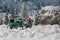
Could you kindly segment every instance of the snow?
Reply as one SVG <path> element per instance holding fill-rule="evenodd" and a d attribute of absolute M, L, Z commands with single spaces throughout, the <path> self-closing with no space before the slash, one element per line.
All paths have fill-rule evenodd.
<path fill-rule="evenodd" d="M 39 10 L 40 15 L 42 20 L 47 17 L 50 16 L 51 17 L 52 15 L 52 20 L 58 16 L 59 15 L 55 16 L 57 13 L 58 11 L 58 14 L 60 9 L 59 6 L 54 6 L 50 5 L 52 6 L 46 6 L 41 8 L 43 9 Z M 55 11 L 54 12 L 54 10 L 55 10 Z"/>
<path fill-rule="evenodd" d="M 46 6 L 41 9 L 44 10 L 42 9 L 46 10 L 51 11 L 51 10 L 56 9 L 56 10 L 60 7 L 56 6 L 51 6 L 53 5 L 49 6 Z"/>
<path fill-rule="evenodd" d="M 56 33 L 57 35 L 56 30 L 59 25 L 40 25 L 36 26 L 34 25 L 30 30 L 30 28 L 22 30 L 18 29 L 11 29 L 7 28 L 7 25 L 3 25 L 5 24 L 1 25 L 0 26 L 0 40 L 55 40 L 56 35 Z"/>
<path fill-rule="evenodd" d="M 43 14 L 43 16 L 50 16 L 55 14 L 51 12 L 54 10 L 58 10 L 57 11 L 60 9 L 59 6 L 44 6 L 46 7 L 42 7 L 42 9 L 38 12 L 42 15 Z M 40 13 L 42 12 L 42 10 L 46 11 L 46 13 L 42 14 L 44 13 Z"/>

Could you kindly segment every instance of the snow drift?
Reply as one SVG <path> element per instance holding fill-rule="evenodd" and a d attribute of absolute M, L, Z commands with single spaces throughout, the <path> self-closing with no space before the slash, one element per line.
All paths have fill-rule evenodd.
<path fill-rule="evenodd" d="M 47 7 L 43 7 L 39 12 L 41 17 L 41 23 L 44 24 L 60 24 L 60 10 L 59 6 L 45 6 Z"/>
<path fill-rule="evenodd" d="M 45 40 L 43 39 L 48 40 L 55 40 L 55 39 L 57 32 L 58 31 L 59 33 L 60 31 L 59 32 L 58 29 L 59 25 L 43 25 L 33 26 L 30 30 L 30 28 L 22 30 L 18 28 L 19 29 L 12 29 L 12 30 L 8 28 L 7 30 L 7 25 L 0 25 L 0 40 Z"/>

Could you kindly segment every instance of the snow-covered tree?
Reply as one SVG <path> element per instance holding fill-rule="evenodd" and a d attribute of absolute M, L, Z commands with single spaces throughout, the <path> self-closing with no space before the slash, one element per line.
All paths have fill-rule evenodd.
<path fill-rule="evenodd" d="M 5 20 L 5 22 L 3 23 L 8 24 L 9 20 L 8 17 L 8 13 L 6 13 Z"/>
<path fill-rule="evenodd" d="M 29 18 L 28 14 L 27 10 L 28 12 L 27 7 L 26 3 L 25 3 L 22 10 L 22 18 L 24 22 L 28 16 Z"/>
<path fill-rule="evenodd" d="M 41 17 L 38 11 L 37 10 L 37 14 L 35 16 L 35 20 L 34 24 L 37 25 L 41 23 Z"/>

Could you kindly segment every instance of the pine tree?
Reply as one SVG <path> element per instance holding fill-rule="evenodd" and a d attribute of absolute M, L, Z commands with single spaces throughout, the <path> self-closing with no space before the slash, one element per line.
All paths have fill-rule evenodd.
<path fill-rule="evenodd" d="M 41 17 L 38 11 L 37 10 L 37 14 L 35 16 L 35 20 L 34 24 L 36 25 L 40 24 L 41 20 Z"/>
<path fill-rule="evenodd" d="M 8 17 L 8 13 L 6 13 L 5 20 L 5 22 L 3 23 L 8 24 L 9 20 Z"/>
<path fill-rule="evenodd" d="M 23 11 L 22 16 L 23 21 L 25 21 L 28 16 L 27 10 L 27 6 L 25 2 L 23 9 L 21 10 Z"/>

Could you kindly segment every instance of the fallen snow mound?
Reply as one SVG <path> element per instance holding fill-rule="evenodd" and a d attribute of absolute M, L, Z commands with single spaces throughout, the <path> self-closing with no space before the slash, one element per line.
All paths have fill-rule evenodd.
<path fill-rule="evenodd" d="M 20 29 L 11 29 L 7 28 L 7 25 L 0 25 L 0 40 L 55 40 L 55 38 L 57 27 L 59 27 L 59 25 L 43 25 L 33 26 L 30 30 L 30 28 L 22 30 Z"/>
<path fill-rule="evenodd" d="M 47 6 L 45 7 L 41 7 L 43 8 L 39 11 L 41 18 L 41 23 L 44 24 L 60 24 L 60 10 L 59 6 Z"/>

